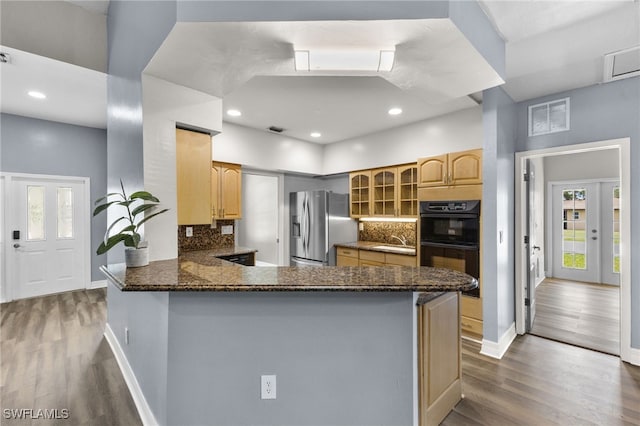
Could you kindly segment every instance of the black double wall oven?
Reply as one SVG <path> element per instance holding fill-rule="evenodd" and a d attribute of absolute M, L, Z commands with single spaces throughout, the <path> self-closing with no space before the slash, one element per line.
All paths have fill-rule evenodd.
<path fill-rule="evenodd" d="M 456 200 L 452 201 L 420 201 L 420 234 L 421 254 L 420 262 L 421 266 L 443 267 L 464 272 L 479 280 L 480 272 L 479 240 L 480 224 L 480 200 Z M 479 288 L 462 293 L 469 296 L 480 297 Z"/>

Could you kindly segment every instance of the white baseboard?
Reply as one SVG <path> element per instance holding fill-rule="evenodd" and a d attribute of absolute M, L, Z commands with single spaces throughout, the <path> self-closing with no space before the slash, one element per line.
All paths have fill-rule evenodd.
<path fill-rule="evenodd" d="M 106 288 L 107 286 L 107 281 L 105 280 L 100 280 L 98 281 L 92 281 L 87 288 L 87 289 L 91 289 Z"/>
<path fill-rule="evenodd" d="M 116 336 L 108 323 L 106 323 L 104 335 L 111 348 L 128 387 L 144 426 L 154 426 L 158 424 L 152 411 L 145 398 L 133 371 L 122 349 Z"/>
<path fill-rule="evenodd" d="M 621 359 L 624 361 L 637 366 L 640 366 L 640 349 L 634 348 L 627 348 L 626 351 L 623 347 L 622 350 L 623 354 L 621 355 Z"/>
<path fill-rule="evenodd" d="M 498 359 L 501 359 L 508 349 L 510 345 L 516 337 L 515 323 L 513 323 L 505 332 L 500 338 L 497 343 L 489 340 L 483 339 L 482 343 L 482 347 L 480 353 L 487 356 Z"/>

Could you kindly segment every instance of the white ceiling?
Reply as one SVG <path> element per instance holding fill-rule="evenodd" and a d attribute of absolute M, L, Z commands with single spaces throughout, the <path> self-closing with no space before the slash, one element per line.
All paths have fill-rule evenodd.
<path fill-rule="evenodd" d="M 287 128 L 286 135 L 313 142 L 330 143 L 437 116 L 451 111 L 476 105 L 467 95 L 501 84 L 502 80 L 451 21 L 447 19 L 430 20 L 222 23 L 178 23 L 148 65 L 145 73 L 222 98 L 225 110 L 231 107 L 242 110 L 243 116 L 228 121 L 263 130 L 272 125 Z M 391 72 L 296 72 L 293 60 L 293 46 L 314 47 L 395 47 L 397 57 Z M 390 117 L 385 113 L 393 106 L 403 108 L 402 116 Z M 315 140 L 309 136 L 312 131 L 320 131 L 323 136 Z"/>
<path fill-rule="evenodd" d="M 258 93 L 246 108 L 242 124 L 263 129 L 267 123 L 296 131 L 289 122 L 296 113 L 307 120 L 304 127 L 333 126 L 319 129 L 327 137 L 318 142 L 324 143 L 359 132 L 365 134 L 419 119 L 418 110 L 427 117 L 467 107 L 473 103 L 464 95 L 479 91 L 488 74 L 475 80 L 466 78 L 464 67 L 469 68 L 456 53 L 456 49 L 466 50 L 465 40 L 458 40 L 455 28 L 447 27 L 449 20 L 430 20 L 421 33 L 406 20 L 404 26 L 348 30 L 344 27 L 352 21 L 334 23 L 337 27 L 313 27 L 312 22 L 289 28 L 284 32 L 249 26 L 250 34 L 237 38 L 246 27 L 227 28 L 228 34 L 219 33 L 221 27 L 212 28 L 210 24 L 178 23 L 166 45 L 185 43 L 188 48 L 172 57 L 161 51 L 149 66 L 150 72 L 167 76 L 176 75 L 185 85 L 224 97 L 225 107 L 251 98 L 251 89 Z M 602 82 L 604 54 L 640 44 L 640 3 L 636 1 L 493 1 L 481 0 L 480 4 L 506 41 L 506 90 L 514 100 L 520 101 Z M 103 74 L 7 48 L 1 49 L 13 54 L 14 63 L 1 66 L 1 111 L 93 127 L 106 127 L 106 78 Z M 279 76 L 292 74 L 291 43 L 309 43 L 331 39 L 346 30 L 356 44 L 393 40 L 398 46 L 397 73 L 386 75 L 386 79 L 330 76 L 286 79 Z M 408 106 L 401 117 L 375 115 L 401 96 Z M 70 1 L 96 13 L 107 13 L 108 1 Z M 47 101 L 39 103 L 23 95 L 34 83 L 50 96 Z M 441 41 L 426 47 L 421 41 L 409 41 L 413 37 L 428 39 L 434 32 L 454 44 L 454 49 Z M 197 63 L 194 69 L 180 68 L 179 58 Z M 427 48 L 434 49 L 434 55 L 416 55 L 416 51 Z M 226 41 L 222 46 L 206 37 L 213 35 Z M 453 78 L 448 79 L 443 75 L 446 68 L 455 70 Z M 289 135 L 306 139 L 307 130 Z M 267 33 L 260 37 L 250 36 L 254 29 Z M 231 65 L 222 74 L 219 69 L 224 62 Z M 361 90 L 357 96 L 349 96 L 349 90 Z M 203 56 L 193 56 L 190 51 L 200 52 Z M 266 50 L 275 56 L 264 56 Z"/>
<path fill-rule="evenodd" d="M 640 45 L 640 2 L 631 0 L 623 1 L 565 1 L 480 1 L 481 5 L 506 41 L 506 78 L 505 91 L 517 102 L 567 90 L 603 83 L 604 55 L 620 50 Z"/>
<path fill-rule="evenodd" d="M 41 56 L 6 47 L 0 45 L 0 51 L 10 54 L 10 63 L 0 63 L 0 111 L 7 113 L 96 128 L 106 128 L 107 106 L 107 75 L 103 73 Z M 26 94 L 33 89 L 47 95 L 46 99 L 34 99 Z"/>

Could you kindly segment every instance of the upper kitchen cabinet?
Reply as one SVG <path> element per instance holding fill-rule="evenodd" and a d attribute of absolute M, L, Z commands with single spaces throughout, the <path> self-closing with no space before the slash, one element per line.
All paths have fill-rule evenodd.
<path fill-rule="evenodd" d="M 422 158 L 418 159 L 418 186 L 423 187 L 434 187 L 459 185 L 482 184 L 482 148 L 473 150 L 451 153 L 432 157 Z"/>
<path fill-rule="evenodd" d="M 353 218 L 365 217 L 370 216 L 371 212 L 370 206 L 371 190 L 371 172 L 370 170 L 350 172 L 350 216 Z"/>
<path fill-rule="evenodd" d="M 381 169 L 376 169 L 371 171 L 373 186 L 373 216 L 404 217 L 416 217 L 418 213 L 417 208 L 417 168 L 416 164 L 409 164 L 405 165 Z"/>
<path fill-rule="evenodd" d="M 177 189 L 177 209 L 178 225 L 186 225 L 207 224 L 211 222 L 212 209 L 211 196 L 211 167 L 212 139 L 209 134 L 180 129 L 176 129 L 176 167 Z"/>
<path fill-rule="evenodd" d="M 241 170 L 241 166 L 237 164 L 216 162 L 211 163 L 211 186 L 212 214 L 214 219 L 240 219 L 242 210 L 241 203 L 242 175 Z"/>

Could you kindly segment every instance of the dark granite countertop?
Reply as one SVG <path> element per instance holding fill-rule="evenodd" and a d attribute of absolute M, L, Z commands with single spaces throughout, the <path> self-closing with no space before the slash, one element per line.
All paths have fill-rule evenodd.
<path fill-rule="evenodd" d="M 116 285 L 123 291 L 407 291 L 422 292 L 470 290 L 477 287 L 477 281 L 467 274 L 442 268 L 389 266 L 379 267 L 258 267 L 236 265 L 215 257 L 214 251 L 201 251 L 185 252 L 176 259 L 150 262 L 148 266 L 136 268 L 126 268 L 124 264 L 113 264 L 100 267 L 101 271 Z"/>
<path fill-rule="evenodd" d="M 418 298 L 416 302 L 416 305 L 423 305 L 445 294 L 445 292 L 422 292 L 424 293 L 420 293 Z"/>
<path fill-rule="evenodd" d="M 415 247 L 406 247 L 409 248 L 413 248 L 414 251 L 412 253 L 404 252 L 400 252 L 393 249 L 393 247 L 404 248 L 400 245 L 391 245 L 383 243 L 378 242 L 362 241 L 355 241 L 357 242 L 337 243 L 335 245 L 336 247 L 340 247 L 358 249 L 373 251 L 410 256 L 415 256 L 416 254 Z M 391 248 L 380 248 L 380 246 L 385 246 Z"/>
<path fill-rule="evenodd" d="M 232 246 L 230 247 L 226 247 L 211 249 L 195 251 L 192 253 L 202 252 L 206 252 L 210 255 L 215 257 L 224 256 L 229 256 L 245 254 L 254 253 L 258 251 L 257 249 L 244 247 L 240 246 Z M 190 252 L 185 251 L 184 254 L 188 253 Z"/>

